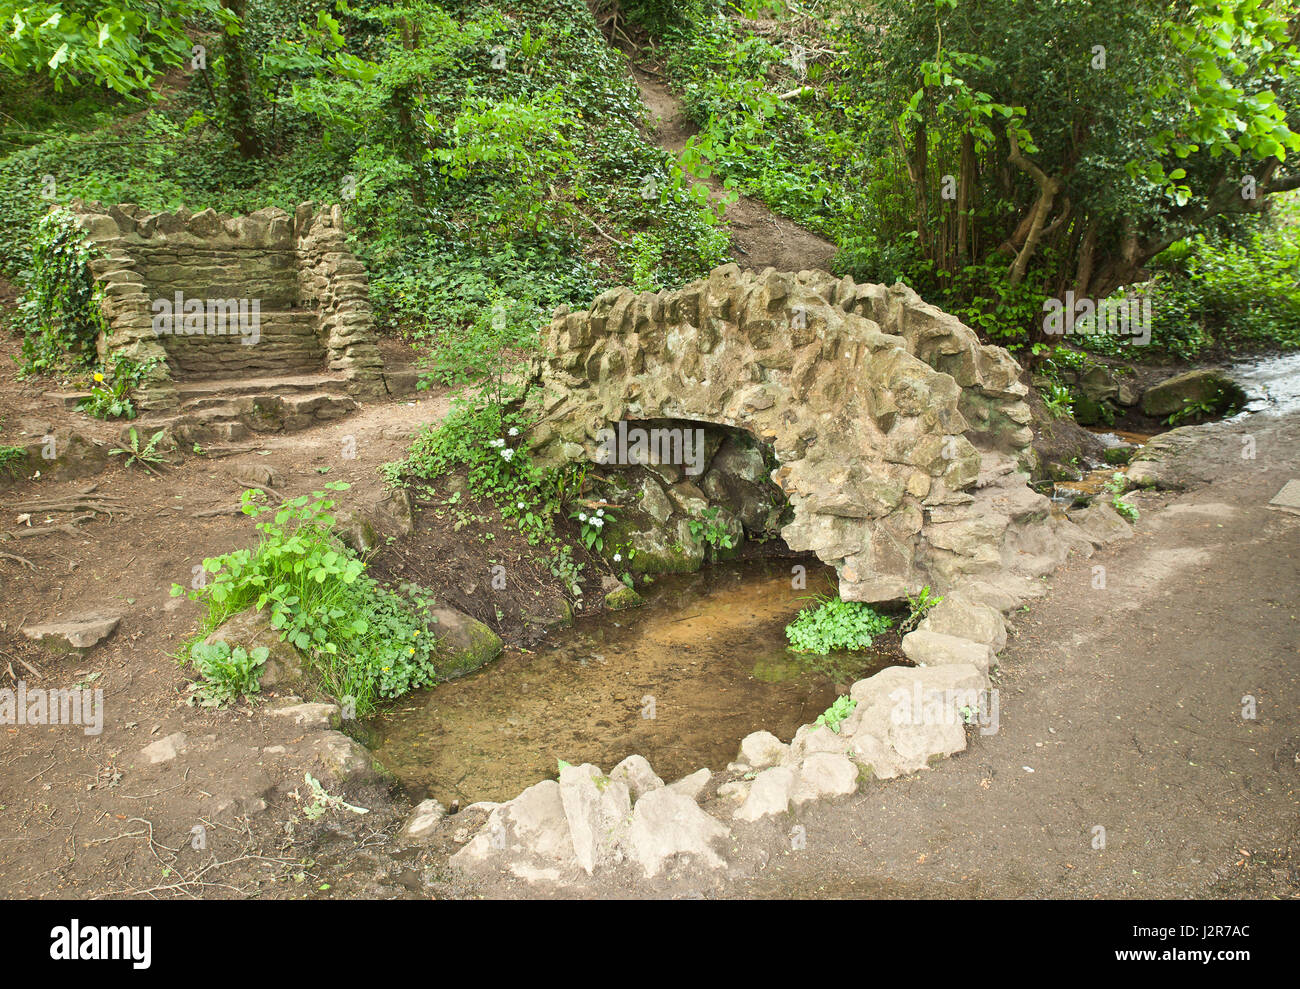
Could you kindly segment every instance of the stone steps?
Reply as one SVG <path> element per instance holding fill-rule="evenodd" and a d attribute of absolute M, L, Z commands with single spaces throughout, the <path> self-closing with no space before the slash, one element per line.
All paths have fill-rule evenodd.
<path fill-rule="evenodd" d="M 177 441 L 183 444 L 239 441 L 257 434 L 291 432 L 346 416 L 358 408 L 357 402 L 346 393 L 346 379 L 319 374 L 253 379 L 212 379 L 181 383 L 181 405 L 178 413 L 143 424 L 141 428 L 153 431 L 166 426 Z"/>
<path fill-rule="evenodd" d="M 271 395 L 284 395 L 317 392 L 345 395 L 348 381 L 345 377 L 319 374 L 302 374 L 281 376 L 184 379 L 178 382 L 177 393 L 181 411 L 202 408 L 239 396 L 264 394 Z"/>

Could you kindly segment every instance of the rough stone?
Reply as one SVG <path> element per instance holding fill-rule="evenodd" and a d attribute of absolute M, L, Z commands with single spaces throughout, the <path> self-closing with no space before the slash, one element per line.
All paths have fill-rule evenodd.
<path fill-rule="evenodd" d="M 807 757 L 799 766 L 797 783 L 790 799 L 796 806 L 820 799 L 849 795 L 857 791 L 859 768 L 845 755 L 829 752 L 817 752 Z"/>
<path fill-rule="evenodd" d="M 598 767 L 591 764 L 565 766 L 561 771 L 559 779 L 560 794 L 566 818 L 568 822 L 576 861 L 589 875 L 600 865 L 616 864 L 621 858 L 631 801 L 628 783 L 603 775 Z"/>
<path fill-rule="evenodd" d="M 754 822 L 766 816 L 786 813 L 797 781 L 796 772 L 788 766 L 776 766 L 760 772 L 754 779 L 743 804 L 735 811 L 734 818 L 741 821 Z"/>
<path fill-rule="evenodd" d="M 22 627 L 22 632 L 27 638 L 50 650 L 63 653 L 82 654 L 109 637 L 120 624 L 120 616 L 89 616 L 80 618 L 71 618 L 56 622 Z"/>
<path fill-rule="evenodd" d="M 142 760 L 150 765 L 154 765 L 171 761 L 188 750 L 188 735 L 183 732 L 176 732 L 155 741 L 144 747 L 140 753 Z"/>
<path fill-rule="evenodd" d="M 447 809 L 439 802 L 432 799 L 427 799 L 419 803 L 403 823 L 400 833 L 403 837 L 412 840 L 420 840 L 431 836 L 437 826 L 447 816 Z"/>
<path fill-rule="evenodd" d="M 503 648 L 502 639 L 485 624 L 453 608 L 433 604 L 427 611 L 437 621 L 430 630 L 437 636 L 438 644 L 433 661 L 439 679 L 452 679 L 477 669 L 498 656 Z"/>
<path fill-rule="evenodd" d="M 705 767 L 669 785 L 668 788 L 676 792 L 684 795 L 695 801 L 700 800 L 712 779 L 712 773 Z"/>
<path fill-rule="evenodd" d="M 1222 414 L 1230 408 L 1245 405 L 1246 395 L 1239 385 L 1212 369 L 1198 369 L 1168 378 L 1146 390 L 1142 395 L 1140 403 L 1142 412 L 1147 415 L 1161 418 L 1182 412 L 1190 405 L 1203 404 L 1210 407 L 1213 415 Z"/>
<path fill-rule="evenodd" d="M 449 860 L 452 866 L 472 871 L 494 861 L 501 863 L 534 860 L 549 865 L 574 868 L 577 863 L 559 783 L 554 780 L 545 780 L 526 789 L 513 799 L 492 809 L 486 822 L 468 842 Z"/>
<path fill-rule="evenodd" d="M 706 813 L 687 795 L 670 787 L 654 790 L 638 800 L 633 810 L 628 842 L 631 857 L 642 867 L 647 878 L 653 878 L 678 856 L 689 856 L 692 862 L 711 868 L 723 868 L 726 862 L 714 847 L 730 838 L 730 829 Z"/>
<path fill-rule="evenodd" d="M 918 629 L 903 637 L 902 648 L 908 659 L 921 667 L 941 666 L 958 663 L 967 663 L 986 673 L 995 661 L 994 651 L 987 643 L 973 641 L 967 638 L 926 630 Z"/>
<path fill-rule="evenodd" d="M 966 749 L 965 723 L 960 713 L 962 706 L 979 707 L 979 694 L 987 688 L 987 678 L 982 671 L 969 663 L 918 668 L 892 667 L 853 685 L 849 694 L 857 704 L 841 728 L 850 739 L 849 757 L 879 778 L 888 779 L 928 767 L 931 761 Z"/>
<path fill-rule="evenodd" d="M 606 609 L 612 611 L 624 610 L 641 606 L 644 602 L 642 596 L 632 588 L 622 585 L 607 593 L 604 597 L 604 604 Z"/>
<path fill-rule="evenodd" d="M 793 550 L 813 552 L 840 571 L 840 593 L 846 600 L 893 600 L 948 576 L 998 564 L 1004 531 L 1018 519 L 1003 513 L 950 522 L 929 541 L 955 560 L 925 553 L 931 530 L 921 506 L 959 495 L 976 484 L 984 463 L 976 441 L 1014 466 L 1032 440 L 1018 367 L 1004 350 L 979 343 L 973 331 L 901 286 L 846 286 L 826 273 L 746 273 L 730 264 L 679 290 L 642 297 L 627 289 L 605 292 L 584 312 L 564 312 L 553 319 L 542 356 L 533 365 L 539 420 L 534 438 L 539 463 L 602 458 L 599 431 L 623 420 L 703 422 L 739 431 L 723 439 L 699 485 L 661 463 L 653 469 L 669 475 L 669 501 L 689 515 L 723 499 L 736 504 L 737 530 L 766 528 L 768 510 L 742 486 L 768 482 L 762 453 L 739 435 L 770 443 L 781 466 L 771 473 L 794 513 L 780 533 Z M 683 519 L 673 521 L 655 495 L 642 492 L 642 509 L 626 510 L 616 542 L 636 548 L 635 566 L 648 572 L 693 570 L 705 555 Z M 1043 500 L 1030 491 L 1007 508 L 1029 525 L 1047 517 Z M 1004 495 L 1026 480 L 1015 476 L 1003 482 Z"/>
<path fill-rule="evenodd" d="M 995 652 L 1006 644 L 1006 628 L 1000 613 L 996 609 L 975 601 L 956 591 L 949 591 L 940 603 L 929 611 L 918 627 L 919 630 L 937 632 L 991 645 Z"/>
<path fill-rule="evenodd" d="M 633 800 L 639 800 L 644 794 L 664 786 L 664 781 L 655 774 L 649 762 L 642 756 L 635 754 L 624 759 L 611 770 L 610 778 L 625 783 Z"/>
<path fill-rule="evenodd" d="M 1118 539 L 1132 538 L 1133 533 L 1132 526 L 1122 518 L 1112 506 L 1103 502 L 1094 502 L 1084 509 L 1068 512 L 1068 519 L 1094 544 L 1100 546 Z"/>
<path fill-rule="evenodd" d="M 297 726 L 325 728 L 337 728 L 341 722 L 341 710 L 338 705 L 330 703 L 293 703 L 269 708 L 265 711 L 268 716 L 287 719 Z"/>
<path fill-rule="evenodd" d="M 788 751 L 789 747 L 774 735 L 766 731 L 758 731 L 750 734 L 743 739 L 740 746 L 740 761 L 754 769 L 763 769 L 781 764 Z"/>

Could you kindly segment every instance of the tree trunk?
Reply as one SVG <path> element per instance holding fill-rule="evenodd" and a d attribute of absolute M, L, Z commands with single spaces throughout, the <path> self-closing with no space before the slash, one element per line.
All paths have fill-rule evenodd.
<path fill-rule="evenodd" d="M 956 251 L 958 264 L 964 266 L 968 261 L 970 255 L 969 248 L 969 227 L 970 189 L 974 179 L 975 163 L 973 140 L 969 131 L 964 131 L 961 138 L 960 176 L 959 180 L 957 202 L 958 211 L 957 222 Z"/>
<path fill-rule="evenodd" d="M 1056 197 L 1064 183 L 1059 177 L 1047 175 L 1034 163 L 1022 155 L 1013 125 L 1009 125 L 1007 132 L 1010 149 L 1009 161 L 1032 177 L 1038 188 L 1039 194 L 1030 217 L 1030 224 L 1024 243 L 1009 270 L 1009 284 L 1013 286 L 1020 284 L 1026 273 L 1029 260 L 1036 249 Z"/>
<path fill-rule="evenodd" d="M 242 157 L 249 159 L 260 157 L 262 153 L 262 143 L 255 124 L 252 88 L 246 58 L 239 34 L 223 34 L 222 47 L 226 73 L 226 111 L 228 118 L 228 128 L 238 147 Z M 222 6 L 236 16 L 242 29 L 245 11 L 245 0 L 220 0 Z"/>

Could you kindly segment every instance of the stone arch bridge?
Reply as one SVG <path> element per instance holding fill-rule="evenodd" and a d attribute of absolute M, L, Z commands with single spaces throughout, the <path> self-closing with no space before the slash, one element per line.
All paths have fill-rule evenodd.
<path fill-rule="evenodd" d="M 901 285 L 860 284 L 822 272 L 744 272 L 732 263 L 678 290 L 655 293 L 610 289 L 583 312 L 556 310 L 543 353 L 533 365 L 532 403 L 539 419 L 529 439 L 542 463 L 601 458 L 601 432 L 621 420 L 694 420 L 743 430 L 773 447 L 778 464 L 771 475 L 793 507 L 793 519 L 780 533 L 792 550 L 811 551 L 839 571 L 842 597 L 866 601 L 896 600 L 928 583 L 941 589 L 966 580 L 1028 580 L 1059 564 L 1068 546 L 1067 521 L 1050 519 L 1048 500 L 1028 487 L 1025 471 L 1032 457 L 1029 408 L 1019 366 L 1003 348 L 981 344 L 972 330 Z"/>

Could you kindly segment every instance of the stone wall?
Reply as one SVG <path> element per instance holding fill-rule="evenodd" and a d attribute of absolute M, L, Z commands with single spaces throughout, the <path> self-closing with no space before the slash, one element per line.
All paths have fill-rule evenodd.
<path fill-rule="evenodd" d="M 349 379 L 349 389 L 360 394 L 382 392 L 382 363 L 373 332 L 365 270 L 346 247 L 339 207 L 300 206 L 295 217 L 273 207 L 235 218 L 209 210 L 151 214 L 136 205 L 73 204 L 77 221 L 101 256 L 91 263 L 92 274 L 104 287 L 103 311 L 112 330 L 97 342 L 101 361 L 119 354 L 138 361 L 157 359 L 160 363 L 138 398 L 143 408 L 165 408 L 175 404 L 175 377 L 235 377 L 335 371 Z M 173 323 L 160 330 L 163 300 L 175 310 Z M 199 312 L 188 316 L 185 304 L 199 305 Z"/>
<path fill-rule="evenodd" d="M 1029 489 L 1021 469 L 1031 458 L 1030 414 L 1016 362 L 1001 348 L 981 344 L 971 330 L 902 286 L 862 285 L 821 272 L 747 273 L 729 264 L 680 290 L 654 294 L 618 289 L 604 293 L 584 312 L 557 311 L 534 369 L 534 410 L 540 418 L 530 438 L 541 462 L 600 458 L 600 432 L 621 420 L 693 420 L 739 428 L 773 447 L 779 466 L 771 473 L 795 511 L 781 535 L 793 550 L 812 551 L 838 569 L 845 599 L 869 601 L 896 600 L 928 583 L 943 586 L 962 578 L 999 575 L 1011 564 L 1033 577 L 1059 562 L 1061 542 L 1052 538 L 1047 499 Z"/>
<path fill-rule="evenodd" d="M 328 368 L 380 387 L 383 363 L 376 343 L 365 268 L 347 247 L 341 208 L 337 205 L 316 211 L 311 203 L 299 205 L 295 218 L 299 305 L 316 309 L 319 314 L 318 330 L 328 353 Z"/>

